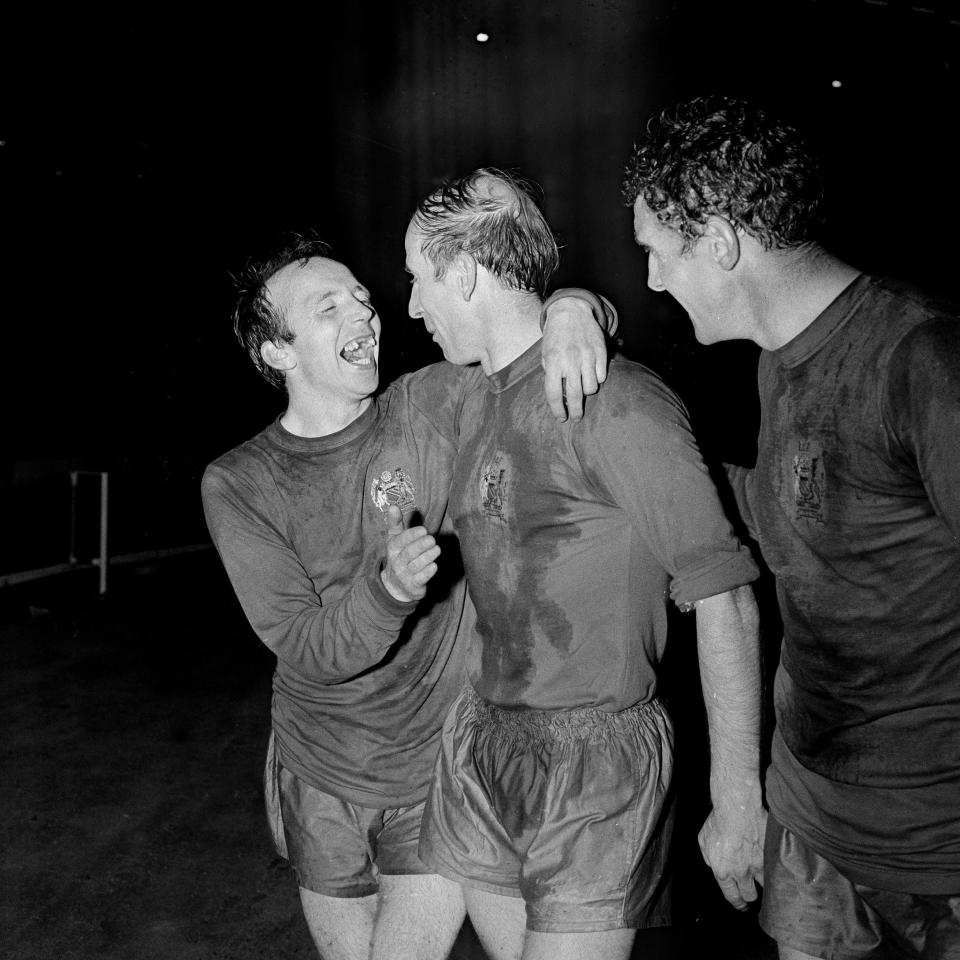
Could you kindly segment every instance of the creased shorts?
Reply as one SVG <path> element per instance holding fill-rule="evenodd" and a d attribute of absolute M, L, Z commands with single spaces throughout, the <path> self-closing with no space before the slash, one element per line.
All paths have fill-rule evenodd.
<path fill-rule="evenodd" d="M 759 922 L 764 931 L 781 945 L 826 960 L 855 960 L 906 957 L 942 960 L 960 960 L 960 895 L 923 895 L 882 891 L 850 880 L 770 814 L 767 824 L 764 861 L 764 890 Z"/>
<path fill-rule="evenodd" d="M 427 801 L 420 844 L 420 858 L 436 872 L 470 887 L 525 899 L 528 930 L 548 932 L 585 932 L 668 925 L 670 916 L 667 859 L 673 820 L 671 785 L 673 749 L 672 725 L 659 703 L 649 703 L 614 714 L 595 709 L 560 711 L 506 710 L 485 702 L 469 686 L 455 703 L 445 723 L 435 781 Z"/>
<path fill-rule="evenodd" d="M 280 764 L 271 732 L 264 774 L 264 789 L 267 815 L 273 841 L 278 854 L 289 861 L 302 888 L 330 897 L 353 898 L 371 895 L 378 892 L 380 875 L 424 875 L 432 872 L 419 858 L 417 850 L 424 803 L 398 808 L 374 809 L 352 804 L 307 784 Z"/>

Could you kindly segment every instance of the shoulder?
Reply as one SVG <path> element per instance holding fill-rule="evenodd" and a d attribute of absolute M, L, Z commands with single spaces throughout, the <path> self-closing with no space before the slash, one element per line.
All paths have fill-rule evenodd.
<path fill-rule="evenodd" d="M 384 391 L 384 395 L 395 393 L 405 393 L 417 396 L 419 392 L 438 388 L 445 389 L 454 386 L 459 389 L 462 384 L 476 378 L 479 369 L 478 365 L 460 366 L 445 360 L 429 364 L 414 371 L 402 374 L 390 383 Z"/>
<path fill-rule="evenodd" d="M 680 420 L 686 423 L 687 413 L 679 397 L 656 373 L 640 363 L 616 356 L 610 363 L 607 379 L 596 395 L 597 415 L 616 418 L 638 417 L 672 421 Z"/>
<path fill-rule="evenodd" d="M 432 412 L 437 406 L 454 401 L 481 384 L 483 380 L 482 372 L 478 365 L 460 366 L 445 361 L 441 361 L 402 375 L 390 383 L 381 395 L 381 403 L 385 408 L 405 404 Z"/>
<path fill-rule="evenodd" d="M 250 486 L 255 486 L 254 478 L 266 472 L 269 459 L 266 452 L 270 444 L 269 438 L 270 428 L 268 427 L 252 438 L 222 454 L 207 465 L 202 476 L 201 485 L 204 497 L 245 483 Z"/>
<path fill-rule="evenodd" d="M 960 345 L 960 316 L 942 305 L 929 302 L 924 304 L 924 310 L 916 314 L 899 339 L 896 346 L 898 352 L 904 351 L 928 356 L 932 360 L 938 363 L 944 361 L 955 363 L 959 360 L 957 355 Z"/>
<path fill-rule="evenodd" d="M 455 445 L 464 409 L 470 397 L 480 393 L 484 378 L 479 366 L 459 366 L 443 361 L 405 375 L 394 381 L 380 397 L 380 403 L 384 416 L 417 426 L 424 425 L 451 445 Z"/>
<path fill-rule="evenodd" d="M 910 394 L 919 388 L 923 396 L 930 398 L 936 395 L 960 398 L 960 319 L 954 316 L 929 314 L 903 331 L 891 348 L 887 370 L 888 388 L 898 394 L 910 387 Z"/>
<path fill-rule="evenodd" d="M 632 459 L 649 454 L 676 456 L 694 446 L 687 412 L 676 394 L 650 369 L 634 361 L 615 359 L 610 366 L 607 379 L 596 395 L 587 398 L 584 418 L 570 427 L 570 439 L 579 456 L 588 460 L 599 456 Z"/>
<path fill-rule="evenodd" d="M 880 321 L 888 339 L 897 340 L 914 329 L 935 321 L 942 324 L 948 324 L 960 317 L 960 308 L 926 292 L 910 283 L 887 278 L 871 278 L 865 296 L 857 310 L 864 322 L 876 324 Z"/>
<path fill-rule="evenodd" d="M 927 292 L 915 284 L 893 278 L 885 277 L 871 276 L 867 292 L 875 298 L 884 300 L 896 305 L 901 310 L 905 309 L 919 316 L 936 315 L 957 316 L 959 307 L 943 298 Z"/>
<path fill-rule="evenodd" d="M 861 307 L 861 322 L 869 325 L 871 335 L 879 342 L 881 362 L 887 360 L 892 370 L 903 372 L 905 367 L 921 364 L 931 364 L 931 370 L 955 368 L 960 364 L 960 307 L 930 295 L 911 284 L 884 278 L 874 278 L 871 282 L 868 295 Z"/>

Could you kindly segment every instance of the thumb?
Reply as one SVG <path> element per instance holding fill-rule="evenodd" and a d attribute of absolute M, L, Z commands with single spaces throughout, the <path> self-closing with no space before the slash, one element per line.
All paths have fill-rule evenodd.
<path fill-rule="evenodd" d="M 389 506 L 387 516 L 387 532 L 388 536 L 395 536 L 402 532 L 404 528 L 403 516 L 401 510 L 395 504 Z"/>

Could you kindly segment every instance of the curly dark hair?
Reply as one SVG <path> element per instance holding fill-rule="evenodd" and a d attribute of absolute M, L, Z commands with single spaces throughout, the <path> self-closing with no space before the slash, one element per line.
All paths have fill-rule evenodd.
<path fill-rule="evenodd" d="M 555 238 L 536 202 L 533 185 L 511 174 L 495 168 L 481 168 L 463 177 L 444 183 L 419 203 L 413 218 L 416 228 L 422 233 L 421 252 L 433 264 L 436 278 L 441 278 L 449 265 L 460 252 L 467 252 L 510 289 L 536 293 L 542 297 L 560 260 Z"/>
<path fill-rule="evenodd" d="M 623 198 L 630 208 L 640 196 L 661 222 L 683 234 L 686 251 L 696 242 L 709 215 L 718 215 L 757 240 L 765 250 L 794 247 L 811 240 L 822 215 L 823 182 L 819 165 L 794 128 L 777 121 L 757 106 L 741 100 L 713 96 L 692 99 L 650 121 L 644 142 L 634 146 L 622 183 Z"/>
<path fill-rule="evenodd" d="M 275 274 L 294 262 L 303 266 L 313 257 L 330 257 L 331 246 L 315 236 L 290 233 L 283 236 L 273 253 L 263 260 L 249 260 L 241 272 L 233 278 L 237 293 L 237 298 L 232 315 L 235 335 L 263 377 L 274 387 L 285 389 L 285 375 L 264 362 L 260 350 L 265 342 L 293 343 L 294 337 L 281 311 L 267 297 L 266 285 Z"/>

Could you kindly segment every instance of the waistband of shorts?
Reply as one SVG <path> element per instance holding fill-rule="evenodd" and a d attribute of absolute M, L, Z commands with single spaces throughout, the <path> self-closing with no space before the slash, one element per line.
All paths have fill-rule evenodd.
<path fill-rule="evenodd" d="M 496 730 L 498 736 L 522 742 L 572 742 L 630 733 L 648 726 L 652 718 L 662 716 L 662 707 L 656 699 L 619 711 L 607 711 L 593 707 L 577 708 L 557 711 L 503 707 L 490 703 L 478 695 L 472 687 L 466 686 L 463 696 L 463 709 L 471 714 L 479 727 Z"/>

